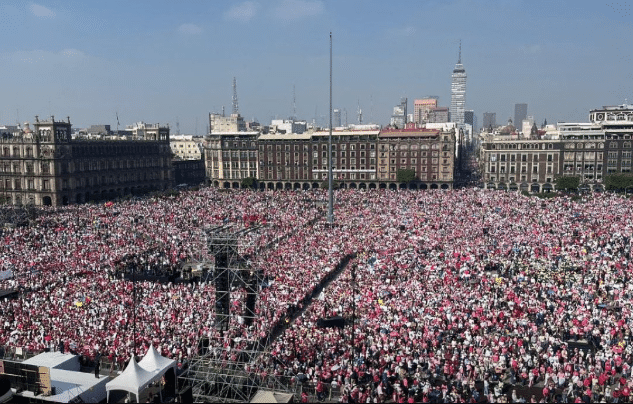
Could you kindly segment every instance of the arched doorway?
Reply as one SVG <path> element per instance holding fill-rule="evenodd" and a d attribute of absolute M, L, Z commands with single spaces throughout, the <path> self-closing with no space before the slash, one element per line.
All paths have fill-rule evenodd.
<path fill-rule="evenodd" d="M 42 198 L 42 202 L 44 206 L 51 206 L 52 204 L 52 200 L 50 196 L 45 196 Z"/>
<path fill-rule="evenodd" d="M 230 183 L 228 182 L 224 182 L 223 187 L 223 188 L 227 189 L 230 188 Z"/>
<path fill-rule="evenodd" d="M 359 189 L 367 189 L 367 185 L 364 183 L 359 183 Z"/>
<path fill-rule="evenodd" d="M 310 188 L 310 184 L 306 183 L 303 183 L 303 190 L 309 190 Z"/>
<path fill-rule="evenodd" d="M 438 185 L 434 183 L 432 184 L 431 184 L 430 188 L 433 189 L 438 189 Z"/>
<path fill-rule="evenodd" d="M 409 189 L 412 190 L 416 190 L 418 189 L 418 185 L 414 183 L 410 183 L 412 184 L 409 184 Z"/>
<path fill-rule="evenodd" d="M 525 192 L 529 192 L 529 184 L 524 182 L 520 184 L 520 190 Z"/>
<path fill-rule="evenodd" d="M 349 188 L 352 189 L 356 189 L 357 187 L 356 183 L 353 183 L 353 182 L 349 184 Z"/>
<path fill-rule="evenodd" d="M 284 185 L 285 190 L 291 190 L 292 188 L 292 184 L 290 183 L 285 183 L 285 187 Z"/>
<path fill-rule="evenodd" d="M 270 190 L 274 190 L 274 184 L 272 183 L 268 183 L 267 186 L 268 189 Z"/>
<path fill-rule="evenodd" d="M 531 192 L 535 193 L 539 193 L 540 191 L 540 187 L 538 183 L 533 183 L 531 186 Z"/>
<path fill-rule="evenodd" d="M 547 183 L 542 186 L 543 192 L 547 192 L 548 193 L 553 191 L 554 189 L 552 184 L 548 183 Z"/>
<path fill-rule="evenodd" d="M 279 183 L 276 183 L 276 189 L 278 190 L 282 190 L 283 188 L 283 184 L 281 182 L 277 182 Z"/>
<path fill-rule="evenodd" d="M 407 189 L 407 184 L 403 183 L 399 184 L 399 189 Z"/>
<path fill-rule="evenodd" d="M 449 189 L 449 185 L 447 184 L 442 184 L 440 188 L 444 190 Z"/>
<path fill-rule="evenodd" d="M 386 183 L 379 183 L 379 189 L 386 189 L 387 187 Z"/>
<path fill-rule="evenodd" d="M 370 183 L 368 187 L 370 189 L 376 189 L 376 184 L 374 183 Z"/>
<path fill-rule="evenodd" d="M 498 190 L 507 190 L 507 185 L 504 183 L 499 183 L 497 187 Z"/>
<path fill-rule="evenodd" d="M 423 190 L 427 190 L 428 188 L 427 184 L 423 183 L 419 185 L 421 186 L 420 187 L 419 189 Z"/>
<path fill-rule="evenodd" d="M 219 181 L 214 181 L 213 184 L 214 187 L 219 187 Z"/>
<path fill-rule="evenodd" d="M 301 188 L 301 184 L 299 183 L 294 183 L 294 190 L 300 190 Z"/>
<path fill-rule="evenodd" d="M 264 191 L 266 186 L 263 182 L 260 182 L 258 186 L 261 191 Z"/>
<path fill-rule="evenodd" d="M 517 191 L 518 189 L 518 184 L 514 183 L 510 183 L 508 189 L 511 191 Z"/>
<path fill-rule="evenodd" d="M 234 189 L 238 189 L 240 188 L 240 184 L 237 182 L 233 182 L 232 184 L 232 188 Z"/>
<path fill-rule="evenodd" d="M 340 189 L 346 189 L 348 185 L 344 182 L 341 182 L 338 187 Z"/>
<path fill-rule="evenodd" d="M 397 185 L 395 183 L 391 183 L 390 185 L 389 183 L 389 189 L 392 190 L 397 190 Z"/>
<path fill-rule="evenodd" d="M 313 183 L 312 184 L 312 189 L 317 189 L 319 188 L 319 184 L 315 182 Z"/>

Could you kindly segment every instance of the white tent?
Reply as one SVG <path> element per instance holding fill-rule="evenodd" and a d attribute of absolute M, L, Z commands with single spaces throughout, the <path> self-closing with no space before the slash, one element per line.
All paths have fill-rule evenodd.
<path fill-rule="evenodd" d="M 153 346 L 154 345 L 150 345 L 149 349 L 143 359 L 139 362 L 139 366 L 148 371 L 154 373 L 158 372 L 161 376 L 171 367 L 175 369 L 177 365 L 175 360 L 174 360 L 161 356 Z"/>
<path fill-rule="evenodd" d="M 133 356 L 126 369 L 116 378 L 106 384 L 107 400 L 109 403 L 109 395 L 111 390 L 120 390 L 129 392 L 135 394 L 137 403 L 139 400 L 139 393 L 147 387 L 151 383 L 161 378 L 162 374 L 151 372 L 139 366 Z"/>

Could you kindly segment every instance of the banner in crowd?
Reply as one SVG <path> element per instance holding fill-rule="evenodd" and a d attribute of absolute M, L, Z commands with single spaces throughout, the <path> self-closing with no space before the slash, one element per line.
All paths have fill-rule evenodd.
<path fill-rule="evenodd" d="M 14 277 L 14 274 L 12 270 L 8 269 L 9 270 L 4 270 L 0 271 L 0 280 L 4 280 L 11 279 Z"/>

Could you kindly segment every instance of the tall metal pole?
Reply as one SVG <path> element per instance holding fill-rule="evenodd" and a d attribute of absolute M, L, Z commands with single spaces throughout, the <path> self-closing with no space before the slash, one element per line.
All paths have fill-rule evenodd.
<path fill-rule="evenodd" d="M 329 195 L 328 210 L 327 221 L 329 224 L 333 224 L 333 175 L 332 164 L 333 166 L 332 157 L 332 34 L 330 31 L 330 94 L 329 117 L 329 127 L 328 150 L 328 189 Z"/>

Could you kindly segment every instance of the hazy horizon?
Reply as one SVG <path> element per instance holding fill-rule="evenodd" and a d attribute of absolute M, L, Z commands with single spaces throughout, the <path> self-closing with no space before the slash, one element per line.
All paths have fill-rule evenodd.
<path fill-rule="evenodd" d="M 348 121 L 354 124 L 359 101 L 364 121 L 387 125 L 392 110 L 402 97 L 408 97 L 411 113 L 414 99 L 438 94 L 441 106 L 449 107 L 451 74 L 458 57 L 459 40 L 462 44 L 462 61 L 467 72 L 466 109 L 474 109 L 480 126 L 484 112 L 495 112 L 499 124 L 514 116 L 514 103 L 525 103 L 537 123 L 587 121 L 588 110 L 633 100 L 630 44 L 626 41 L 632 37 L 630 3 L 514 1 L 429 1 L 379 2 L 299 0 L 249 1 L 130 2 L 116 1 L 94 3 L 74 1 L 0 2 L 0 31 L 5 41 L 0 56 L 3 68 L 0 125 L 33 120 L 35 115 L 69 117 L 75 128 L 104 123 L 116 127 L 116 112 L 122 127 L 137 121 L 170 124 L 174 133 L 179 120 L 181 133 L 206 133 L 208 112 L 231 111 L 232 81 L 236 76 L 240 113 L 248 120 L 255 118 L 266 125 L 273 118 L 286 118 L 293 113 L 293 84 L 296 89 L 297 118 L 311 121 L 316 115 L 328 118 L 329 94 L 329 31 L 333 33 L 334 108 L 347 109 Z"/>

